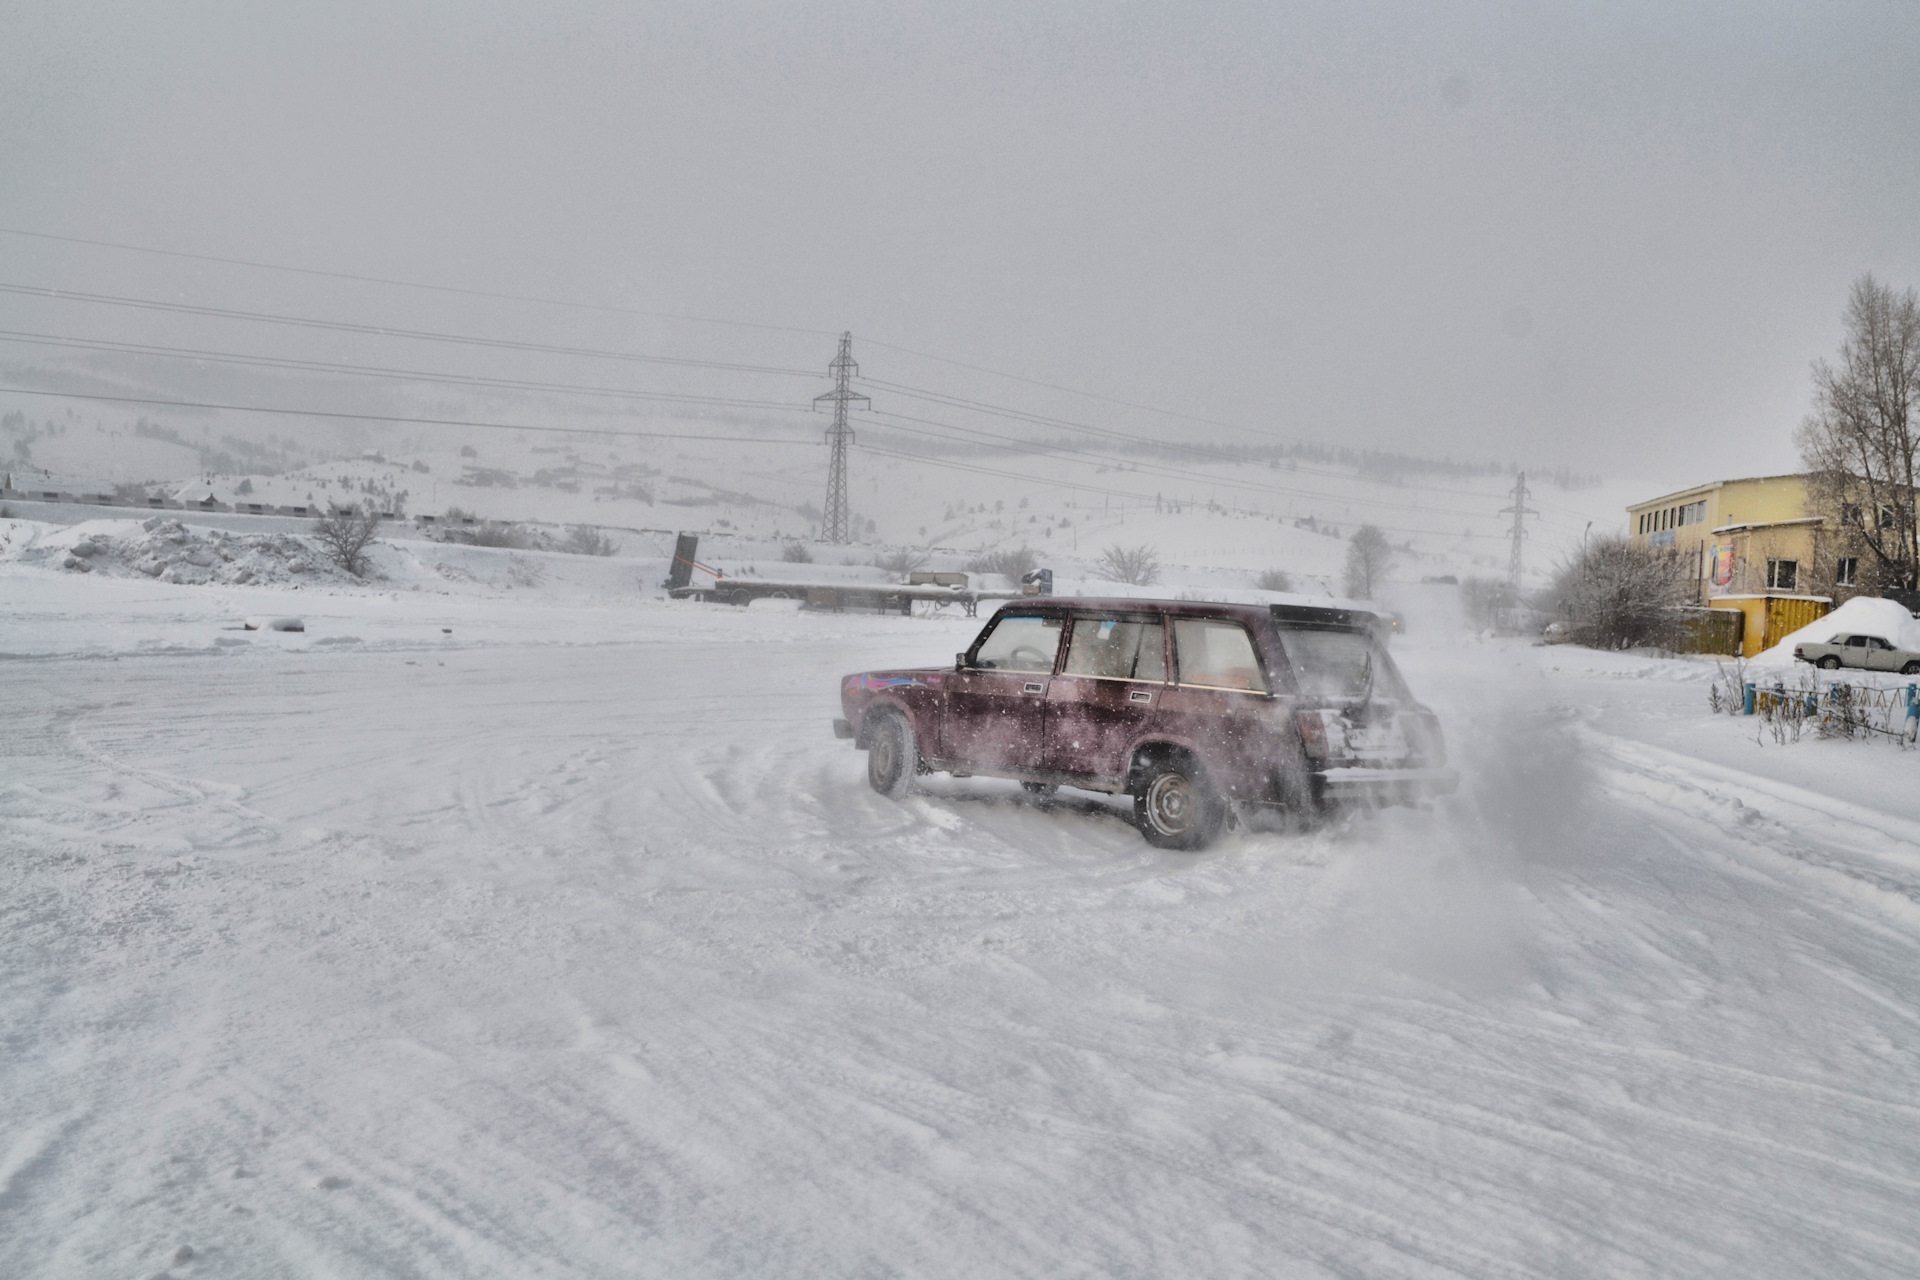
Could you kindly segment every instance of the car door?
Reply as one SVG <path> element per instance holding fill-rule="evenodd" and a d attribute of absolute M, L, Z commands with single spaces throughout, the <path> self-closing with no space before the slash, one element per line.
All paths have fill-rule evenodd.
<path fill-rule="evenodd" d="M 1217 785 L 1231 794 L 1238 781 L 1260 776 L 1272 762 L 1263 760 L 1261 727 L 1273 684 L 1248 630 L 1235 620 L 1176 616 L 1169 619 L 1174 684 L 1160 697 L 1164 707 L 1157 723 L 1194 744 Z"/>
<path fill-rule="evenodd" d="M 1870 670 L 1889 672 L 1899 671 L 1900 655 L 1889 642 L 1880 637 L 1868 637 L 1868 658 L 1867 665 Z"/>
<path fill-rule="evenodd" d="M 965 656 L 961 668 L 947 679 L 946 712 L 942 719 L 940 754 L 946 760 L 989 770 L 1039 771 L 1043 766 L 1046 697 L 1065 624 L 1059 612 L 1000 615 Z"/>
<path fill-rule="evenodd" d="M 1869 653 L 1869 637 L 1862 635 L 1853 635 L 1844 639 L 1844 647 L 1840 649 L 1841 659 L 1844 666 L 1862 669 L 1870 668 Z"/>
<path fill-rule="evenodd" d="M 1167 684 L 1165 624 L 1158 614 L 1074 613 L 1060 670 L 1049 688 L 1045 732 L 1045 767 L 1048 772 L 1112 779 L 1124 774 L 1127 751 L 1154 712 Z"/>

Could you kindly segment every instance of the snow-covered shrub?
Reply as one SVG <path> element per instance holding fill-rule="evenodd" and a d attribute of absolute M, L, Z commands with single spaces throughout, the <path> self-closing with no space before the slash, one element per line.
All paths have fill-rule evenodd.
<path fill-rule="evenodd" d="M 1286 571 L 1278 569 L 1269 569 L 1260 573 L 1256 580 L 1255 585 L 1258 590 L 1285 593 L 1293 591 L 1294 587 L 1291 577 Z"/>
<path fill-rule="evenodd" d="M 613 556 L 618 548 L 618 544 L 602 530 L 593 526 L 583 524 L 574 526 L 561 546 L 561 550 L 575 554 L 598 556 Z"/>
<path fill-rule="evenodd" d="M 1037 566 L 1037 555 L 1031 547 L 1024 544 L 1017 548 L 1004 549 L 983 553 L 968 561 L 964 567 L 968 572 L 1000 574 L 1017 581 L 1025 574 L 1033 571 Z"/>

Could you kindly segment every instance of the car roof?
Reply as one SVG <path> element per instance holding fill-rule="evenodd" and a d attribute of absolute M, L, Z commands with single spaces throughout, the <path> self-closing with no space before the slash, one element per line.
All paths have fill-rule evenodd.
<path fill-rule="evenodd" d="M 996 613 L 996 617 L 1004 614 L 1045 611 L 1122 612 L 1150 612 L 1189 617 L 1231 617 L 1252 625 L 1268 620 L 1284 624 L 1363 628 L 1373 625 L 1378 617 L 1370 611 L 1323 606 L 1292 604 L 1264 605 L 1205 601 L 1125 597 L 1034 596 L 1007 602 Z"/>

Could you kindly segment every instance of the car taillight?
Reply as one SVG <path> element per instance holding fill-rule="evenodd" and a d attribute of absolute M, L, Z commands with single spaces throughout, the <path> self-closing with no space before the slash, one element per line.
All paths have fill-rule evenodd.
<path fill-rule="evenodd" d="M 1296 714 L 1306 754 L 1311 760 L 1324 761 L 1328 754 L 1328 738 L 1323 711 L 1304 710 Z"/>

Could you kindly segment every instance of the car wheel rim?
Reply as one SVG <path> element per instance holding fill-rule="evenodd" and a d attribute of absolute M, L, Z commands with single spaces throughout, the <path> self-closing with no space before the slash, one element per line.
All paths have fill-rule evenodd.
<path fill-rule="evenodd" d="M 891 777 L 895 770 L 895 758 L 897 750 L 897 743 L 895 734 L 890 727 L 878 735 L 872 749 L 877 773 L 884 778 Z"/>
<path fill-rule="evenodd" d="M 1158 831 L 1168 835 L 1178 835 L 1184 833 L 1192 823 L 1195 797 L 1191 783 L 1180 774 L 1168 773 L 1155 778 L 1148 790 L 1146 807 L 1148 819 Z"/>

